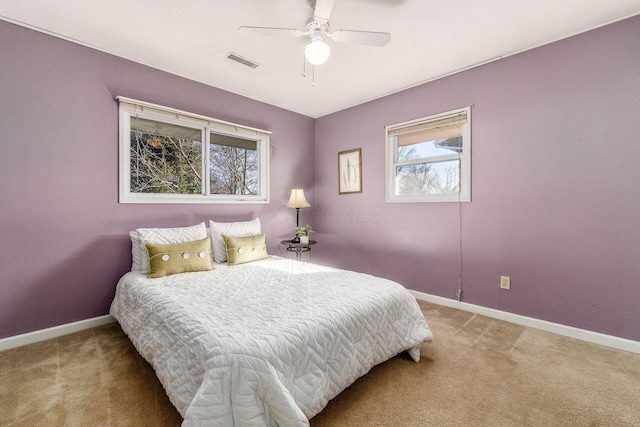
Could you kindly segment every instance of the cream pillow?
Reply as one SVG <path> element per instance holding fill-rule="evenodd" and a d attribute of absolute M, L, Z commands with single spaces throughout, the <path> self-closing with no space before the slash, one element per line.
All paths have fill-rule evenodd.
<path fill-rule="evenodd" d="M 148 253 L 150 267 L 149 278 L 156 278 L 179 273 L 202 271 L 208 271 L 213 269 L 211 262 L 210 247 L 210 240 L 208 237 L 202 240 L 172 244 L 166 244 L 146 243 L 145 246 Z"/>
<path fill-rule="evenodd" d="M 196 225 L 187 227 L 161 228 L 139 228 L 135 230 L 138 234 L 139 247 L 140 271 L 143 273 L 149 273 L 149 258 L 144 244 L 149 243 L 172 244 L 200 240 L 208 237 L 205 222 Z M 134 256 L 134 267 L 136 259 Z M 132 242 L 134 241 L 134 237 L 132 237 Z"/>
<path fill-rule="evenodd" d="M 250 221 L 226 223 L 222 223 L 210 221 L 210 232 L 212 243 L 213 258 L 216 263 L 224 263 L 227 259 L 227 255 L 225 243 L 222 237 L 223 234 L 230 237 L 243 237 L 256 235 L 261 233 L 261 226 L 259 218 L 256 218 Z"/>
<path fill-rule="evenodd" d="M 228 265 L 234 265 L 246 263 L 267 258 L 268 255 L 265 243 L 265 235 L 263 232 L 262 234 L 245 237 L 233 237 L 225 235 L 221 235 L 226 245 Z"/>

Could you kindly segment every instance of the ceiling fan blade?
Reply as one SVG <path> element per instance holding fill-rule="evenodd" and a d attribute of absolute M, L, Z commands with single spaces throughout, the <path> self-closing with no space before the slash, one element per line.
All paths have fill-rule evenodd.
<path fill-rule="evenodd" d="M 236 31 L 250 35 L 263 36 L 273 36 L 294 37 L 298 37 L 304 35 L 305 33 L 299 30 L 295 29 L 268 27 L 242 26 Z"/>
<path fill-rule="evenodd" d="M 331 34 L 326 34 L 336 42 L 351 43 L 375 46 L 379 46 L 381 47 L 387 45 L 391 39 L 391 34 L 384 32 L 356 31 L 355 30 L 338 30 Z"/>
<path fill-rule="evenodd" d="M 326 21 L 328 21 L 334 4 L 334 0 L 316 0 L 316 3 L 314 13 L 314 17 L 316 20 L 319 19 Z"/>

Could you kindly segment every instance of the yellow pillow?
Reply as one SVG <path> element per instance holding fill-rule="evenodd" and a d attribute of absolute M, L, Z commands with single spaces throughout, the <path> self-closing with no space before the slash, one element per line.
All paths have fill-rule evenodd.
<path fill-rule="evenodd" d="M 268 255 L 265 243 L 265 234 L 263 233 L 257 235 L 245 237 L 234 237 L 223 235 L 221 235 L 226 245 L 228 265 L 235 265 L 249 262 L 267 258 Z"/>
<path fill-rule="evenodd" d="M 172 244 L 144 243 L 148 252 L 150 268 L 149 278 L 156 278 L 179 273 L 212 270 L 210 250 L 210 237 L 201 240 Z"/>

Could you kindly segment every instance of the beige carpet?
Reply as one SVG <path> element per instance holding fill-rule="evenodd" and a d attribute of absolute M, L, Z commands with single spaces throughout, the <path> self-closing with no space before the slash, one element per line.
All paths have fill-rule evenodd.
<path fill-rule="evenodd" d="M 547 333 L 436 305 L 420 303 L 435 335 L 434 343 L 422 347 L 422 361 L 416 365 L 404 353 L 375 368 L 329 403 L 323 411 L 311 420 L 312 427 L 342 426 L 640 426 L 640 356 Z M 169 402 L 152 369 L 138 354 L 116 324 L 112 324 L 0 353 L 0 426 L 176 426 L 182 419 Z"/>

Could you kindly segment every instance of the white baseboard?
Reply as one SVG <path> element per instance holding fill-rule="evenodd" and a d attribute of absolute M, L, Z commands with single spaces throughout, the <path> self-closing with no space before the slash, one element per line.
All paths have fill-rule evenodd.
<path fill-rule="evenodd" d="M 573 327 L 538 319 L 489 308 L 433 295 L 427 294 L 422 292 L 410 290 L 416 299 L 462 310 L 513 323 L 589 342 L 609 347 L 634 353 L 640 354 L 640 342 Z"/>
<path fill-rule="evenodd" d="M 517 324 L 605 346 L 638 354 L 640 354 L 640 342 L 564 325 L 485 307 L 428 294 L 418 291 L 410 290 L 416 299 L 422 300 L 432 303 L 458 309 Z M 6 350 L 68 334 L 86 329 L 111 323 L 115 321 L 111 314 L 97 317 L 2 339 L 0 339 L 0 351 Z"/>
<path fill-rule="evenodd" d="M 107 324 L 112 323 L 116 320 L 110 315 L 105 315 L 97 317 L 40 330 L 11 337 L 0 339 L 0 351 L 7 350 L 25 345 L 65 335 L 86 329 Z"/>

